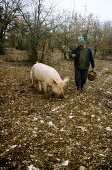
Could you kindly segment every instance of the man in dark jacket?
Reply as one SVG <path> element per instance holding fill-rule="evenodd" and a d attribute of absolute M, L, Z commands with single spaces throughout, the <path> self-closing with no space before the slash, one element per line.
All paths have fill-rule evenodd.
<path fill-rule="evenodd" d="M 75 81 L 77 88 L 77 90 L 81 90 L 82 92 L 85 83 L 86 83 L 87 78 L 88 74 L 88 70 L 91 64 L 92 70 L 93 72 L 95 68 L 95 65 L 94 60 L 91 49 L 90 48 L 86 48 L 86 43 L 83 39 L 79 41 L 78 45 L 79 46 L 73 49 L 69 52 L 69 58 L 70 58 L 74 59 L 75 75 Z"/>

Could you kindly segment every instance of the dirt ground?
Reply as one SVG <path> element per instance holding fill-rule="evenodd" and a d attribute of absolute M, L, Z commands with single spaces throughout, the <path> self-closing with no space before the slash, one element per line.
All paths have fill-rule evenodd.
<path fill-rule="evenodd" d="M 79 94 L 77 92 L 74 83 L 74 72 L 73 61 L 63 60 L 62 56 L 58 50 L 53 56 L 51 65 L 59 72 L 62 78 L 69 75 L 69 82 L 65 89 L 65 95 L 64 99 L 53 97 L 50 92 L 45 95 L 39 92 L 36 83 L 33 89 L 29 78 L 30 67 L 32 66 L 27 63 L 18 62 L 6 61 L 7 56 L 0 56 L 0 129 L 0 164 L 1 170 L 74 170 L 111 170 L 112 168 L 112 115 L 112 61 L 100 60 L 95 59 L 96 65 L 97 79 L 93 82 L 87 81 L 83 92 Z M 14 53 L 10 54 L 15 57 Z"/>

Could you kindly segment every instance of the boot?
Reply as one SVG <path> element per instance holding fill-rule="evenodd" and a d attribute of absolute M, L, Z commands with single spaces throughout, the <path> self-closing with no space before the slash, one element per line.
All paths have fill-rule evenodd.
<path fill-rule="evenodd" d="M 81 86 L 77 86 L 77 91 L 81 91 Z"/>
<path fill-rule="evenodd" d="M 84 84 L 82 84 L 81 87 L 81 91 L 83 91 Z"/>

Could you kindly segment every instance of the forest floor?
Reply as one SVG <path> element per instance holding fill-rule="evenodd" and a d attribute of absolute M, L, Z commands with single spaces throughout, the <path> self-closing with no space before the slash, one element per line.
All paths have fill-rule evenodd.
<path fill-rule="evenodd" d="M 60 52 L 56 51 L 53 56 L 51 65 L 58 71 L 62 78 L 69 76 L 69 82 L 65 89 L 65 96 L 63 99 L 54 97 L 48 92 L 46 95 L 38 91 L 37 84 L 32 89 L 29 76 L 31 65 L 27 63 L 17 62 L 11 60 L 6 60 L 7 56 L 0 56 L 0 129 L 0 170 L 77 170 L 108 170 L 112 169 L 112 96 L 112 61 L 102 60 L 95 59 L 97 78 L 93 82 L 87 81 L 83 92 L 79 94 L 77 92 L 74 83 L 74 70 L 73 61 L 68 60 L 64 60 Z M 15 53 L 10 54 L 15 57 Z M 23 53 L 20 51 L 19 56 Z"/>

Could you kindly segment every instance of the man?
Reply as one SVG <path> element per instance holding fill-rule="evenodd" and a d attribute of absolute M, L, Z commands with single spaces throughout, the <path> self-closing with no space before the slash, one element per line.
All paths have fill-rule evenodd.
<path fill-rule="evenodd" d="M 75 75 L 75 82 L 77 89 L 78 90 L 82 91 L 85 83 L 86 83 L 87 78 L 88 74 L 88 70 L 91 64 L 92 70 L 93 72 L 95 68 L 95 65 L 94 60 L 91 49 L 86 47 L 86 43 L 83 39 L 79 41 L 78 45 L 79 46 L 73 49 L 69 52 L 69 58 L 70 58 L 74 59 Z"/>

